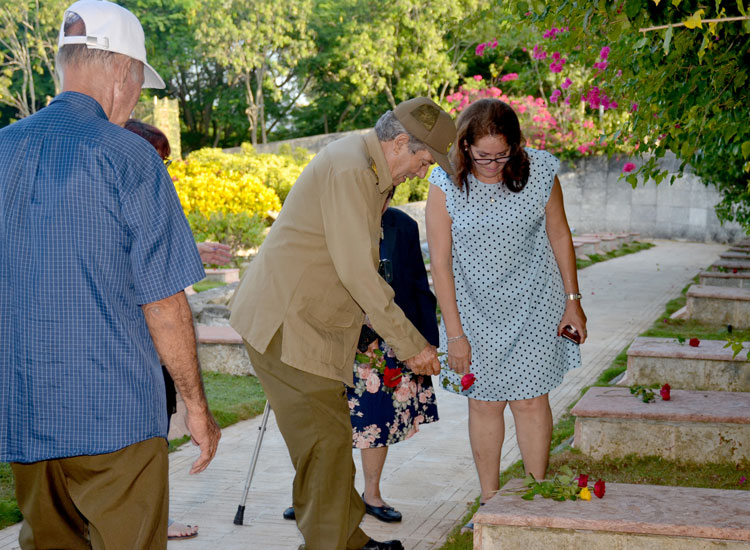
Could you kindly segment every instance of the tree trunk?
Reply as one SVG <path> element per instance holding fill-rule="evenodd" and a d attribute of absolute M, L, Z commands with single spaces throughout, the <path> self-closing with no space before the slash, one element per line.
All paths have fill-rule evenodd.
<path fill-rule="evenodd" d="M 252 90 L 251 75 L 248 73 L 243 73 L 243 81 L 245 88 L 246 99 L 248 104 L 248 106 L 245 112 L 248 119 L 251 138 L 251 142 L 254 146 L 257 145 L 257 132 L 258 110 Z"/>
<path fill-rule="evenodd" d="M 265 107 L 263 91 L 263 83 L 266 67 L 263 63 L 257 72 L 256 89 L 256 99 L 258 106 L 257 124 L 259 124 L 261 132 L 261 143 L 267 143 L 267 132 L 265 116 Z"/>

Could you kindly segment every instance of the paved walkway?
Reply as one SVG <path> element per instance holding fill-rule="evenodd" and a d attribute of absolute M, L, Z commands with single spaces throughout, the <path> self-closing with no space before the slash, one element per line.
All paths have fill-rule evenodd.
<path fill-rule="evenodd" d="M 244 526 L 233 525 L 260 422 L 260 416 L 225 429 L 217 456 L 207 471 L 197 476 L 188 476 L 189 465 L 196 455 L 196 449 L 189 444 L 170 456 L 171 516 L 181 521 L 200 525 L 200 534 L 196 539 L 169 543 L 170 550 L 212 549 L 295 550 L 302 541 L 294 523 L 281 519 L 282 510 L 291 503 L 292 466 L 272 416 L 248 499 Z M 588 317 L 589 341 L 582 347 L 583 367 L 568 373 L 563 384 L 550 394 L 554 417 L 559 418 L 585 385 L 592 383 L 618 353 L 653 322 L 669 299 L 674 298 L 698 271 L 712 263 L 727 246 L 665 241 L 655 241 L 657 246 L 646 251 L 594 265 L 581 271 L 579 275 L 584 307 Z M 362 528 L 378 540 L 400 538 L 408 550 L 423 550 L 438 548 L 479 492 L 467 436 L 465 399 L 438 389 L 440 422 L 423 427 L 416 437 L 391 449 L 382 480 L 382 490 L 387 501 L 403 513 L 404 519 L 400 524 L 386 525 L 366 515 Z M 503 468 L 520 459 L 512 421 L 508 412 L 508 430 L 503 452 Z M 17 549 L 17 526 L 0 531 L 0 550 Z M 362 477 L 358 474 L 357 487 L 363 487 Z M 359 453 L 355 452 L 359 472 Z"/>

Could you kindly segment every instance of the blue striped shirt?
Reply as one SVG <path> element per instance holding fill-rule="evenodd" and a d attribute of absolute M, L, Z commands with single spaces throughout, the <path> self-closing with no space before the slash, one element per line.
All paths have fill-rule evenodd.
<path fill-rule="evenodd" d="M 165 436 L 167 423 L 164 385 L 159 361 L 140 306 L 175 294 L 205 276 L 197 249 L 170 178 L 154 148 L 142 138 L 109 122 L 102 107 L 90 96 L 66 91 L 38 113 L 0 130 L 0 460 L 22 462 L 111 452 L 152 437 Z"/>

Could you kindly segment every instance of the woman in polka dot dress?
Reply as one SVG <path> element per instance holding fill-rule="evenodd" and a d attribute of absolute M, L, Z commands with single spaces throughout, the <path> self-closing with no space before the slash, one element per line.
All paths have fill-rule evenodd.
<path fill-rule="evenodd" d="M 450 176 L 438 166 L 432 171 L 426 218 L 433 280 L 441 311 L 440 348 L 444 353 L 441 382 L 444 388 L 468 397 L 470 440 L 481 487 L 481 503 L 486 502 L 499 488 L 500 455 L 505 430 L 503 413 L 507 403 L 514 417 L 518 443 L 527 473 L 543 480 L 548 463 L 552 421 L 548 392 L 562 383 L 565 372 L 580 365 L 579 346 L 560 336 L 564 326 L 571 325 L 584 342 L 586 338 L 586 318 L 580 304 L 574 251 L 565 213 L 561 188 L 556 173 L 560 162 L 548 152 L 526 148 L 515 111 L 502 101 L 486 98 L 470 105 L 459 115 L 457 139 L 451 153 L 455 176 Z M 459 379 L 469 371 L 476 375 L 475 384 L 462 392 Z"/>

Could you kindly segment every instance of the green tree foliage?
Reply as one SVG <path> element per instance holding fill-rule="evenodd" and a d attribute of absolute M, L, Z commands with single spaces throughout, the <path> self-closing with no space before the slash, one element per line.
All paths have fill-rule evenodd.
<path fill-rule="evenodd" d="M 301 113 L 301 126 L 312 125 L 311 133 L 341 131 L 370 125 L 383 112 L 404 99 L 418 95 L 426 95 L 437 99 L 443 96 L 450 87 L 458 82 L 465 54 L 472 49 L 475 39 L 470 28 L 488 12 L 478 0 L 436 0 L 429 2 L 410 0 L 317 0 L 311 24 L 315 30 L 318 54 L 301 69 L 314 72 L 311 93 L 317 100 Z"/>
<path fill-rule="evenodd" d="M 244 95 L 241 90 L 228 86 L 225 75 L 225 69 L 209 56 L 205 44 L 197 38 L 198 9 L 202 3 L 197 0 L 120 0 L 123 5 L 138 15 L 143 26 L 147 42 L 147 54 L 150 62 L 165 80 L 167 88 L 164 92 L 148 90 L 144 93 L 166 94 L 179 100 L 182 128 L 183 149 L 187 151 L 206 146 L 232 146 L 249 138 L 247 120 L 244 114 Z"/>
<path fill-rule="evenodd" d="M 658 184 L 670 176 L 658 161 L 670 150 L 681 159 L 680 173 L 689 166 L 705 183 L 715 185 L 722 197 L 716 213 L 724 221 L 735 220 L 750 230 L 750 87 L 747 79 L 750 66 L 750 4 L 745 0 L 716 0 L 705 2 L 694 0 L 626 0 L 622 2 L 605 2 L 590 0 L 550 0 L 546 2 L 522 2 L 517 5 L 523 18 L 531 10 L 533 20 L 543 22 L 549 27 L 568 27 L 557 39 L 577 47 L 576 56 L 594 59 L 605 46 L 610 48 L 608 63 L 621 72 L 603 76 L 597 86 L 615 100 L 629 103 L 632 115 L 610 138 L 627 139 L 642 157 L 643 164 L 626 178 L 633 185 L 653 178 Z"/>
<path fill-rule="evenodd" d="M 46 104 L 46 99 L 56 94 L 60 88 L 59 80 L 54 70 L 54 53 L 56 49 L 59 24 L 66 3 L 59 0 L 0 0 L 0 102 L 13 108 L 19 118 L 31 115 Z"/>
<path fill-rule="evenodd" d="M 266 0 L 208 0 L 201 3 L 197 13 L 197 37 L 205 46 L 210 57 L 226 70 L 229 83 L 241 85 L 245 93 L 247 118 L 250 124 L 252 143 L 256 145 L 259 131 L 263 143 L 267 140 L 265 89 L 282 89 L 291 83 L 293 68 L 311 51 L 312 43 L 308 25 L 313 0 L 290 0 L 283 2 L 273 2 Z"/>

